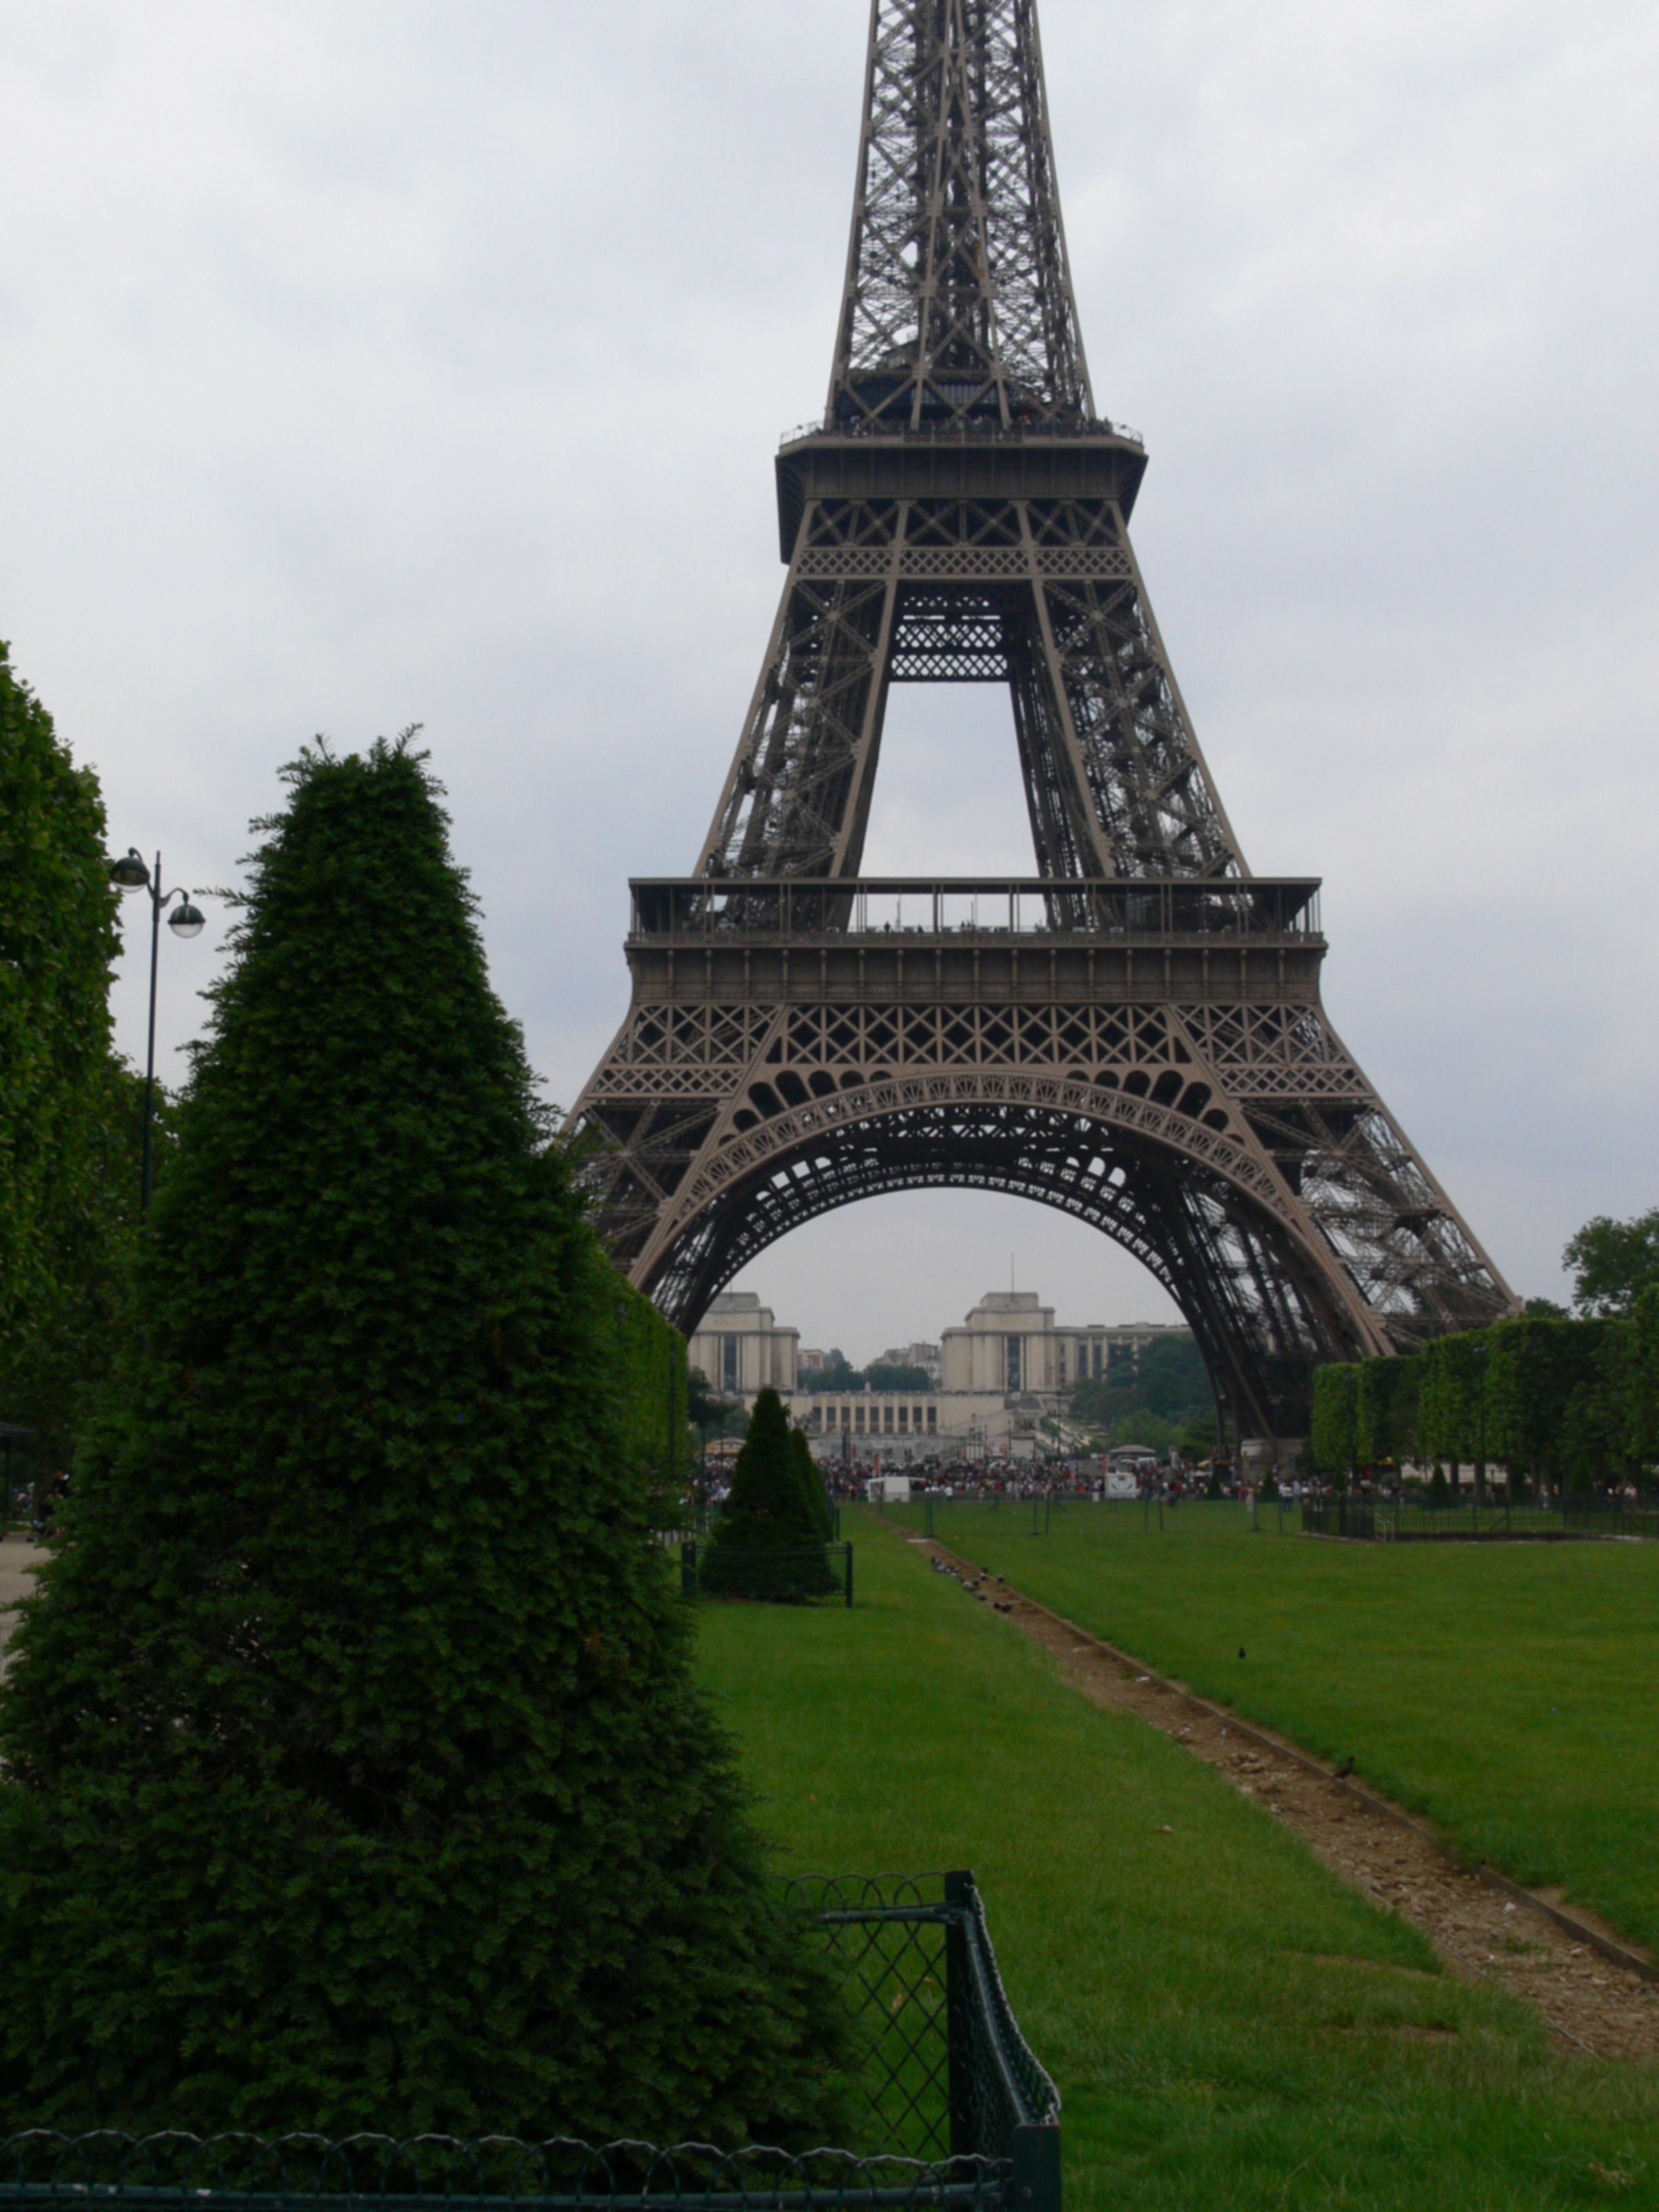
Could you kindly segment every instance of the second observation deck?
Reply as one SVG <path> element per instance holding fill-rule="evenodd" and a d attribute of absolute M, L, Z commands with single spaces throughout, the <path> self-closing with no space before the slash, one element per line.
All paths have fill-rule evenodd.
<path fill-rule="evenodd" d="M 1194 879 L 944 878 L 632 878 L 631 945 L 818 939 L 878 941 L 1035 939 L 1084 941 L 1241 939 L 1315 943 L 1322 941 L 1318 878 Z"/>

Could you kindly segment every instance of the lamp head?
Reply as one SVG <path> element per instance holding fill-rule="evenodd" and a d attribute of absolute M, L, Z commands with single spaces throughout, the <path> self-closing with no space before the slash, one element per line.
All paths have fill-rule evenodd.
<path fill-rule="evenodd" d="M 188 896 L 168 915 L 168 927 L 180 939 L 191 939 L 199 934 L 204 926 L 204 915 Z"/>
<path fill-rule="evenodd" d="M 112 862 L 109 867 L 110 879 L 123 891 L 148 887 L 150 881 L 149 869 L 134 848 L 129 849 L 125 855 Z"/>

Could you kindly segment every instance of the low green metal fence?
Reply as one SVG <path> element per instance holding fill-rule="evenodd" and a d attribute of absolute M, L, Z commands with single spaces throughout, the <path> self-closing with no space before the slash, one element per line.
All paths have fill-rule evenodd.
<path fill-rule="evenodd" d="M 960 2212 L 1060 2212 L 1060 2096 L 1021 2035 L 1008 2004 L 972 1875 L 961 1873 L 921 1878 L 813 1878 L 792 1884 L 840 1974 L 866 2049 L 861 2080 L 869 2151 L 823 2149 L 798 2155 L 757 2146 L 726 2151 L 694 2142 L 662 2148 L 633 2141 L 596 2145 L 556 2137 L 542 2142 L 286 2136 L 24 2133 L 0 2141 L 0 2212 L 131 2206 L 134 2212 L 420 2212 L 441 2203 L 446 2212 L 854 2212 L 854 2208 L 960 2207 Z"/>
<path fill-rule="evenodd" d="M 1363 1541 L 1578 1540 L 1614 1537 L 1659 1539 L 1659 1509 L 1597 1498 L 1571 1498 L 1549 1505 L 1509 1504 L 1498 1498 L 1483 1504 L 1436 1504 L 1344 1493 L 1303 1501 L 1302 1524 L 1305 1533 Z"/>
<path fill-rule="evenodd" d="M 854 1561 L 852 1543 L 830 1543 L 776 1549 L 744 1548 L 688 1540 L 680 1547 L 681 1594 L 684 1598 L 720 1597 L 794 1602 L 837 1597 L 849 1608 L 854 1603 Z"/>

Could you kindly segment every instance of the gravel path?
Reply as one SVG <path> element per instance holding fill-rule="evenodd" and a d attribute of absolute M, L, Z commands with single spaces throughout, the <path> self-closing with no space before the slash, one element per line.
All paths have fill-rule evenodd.
<path fill-rule="evenodd" d="M 1582 1909 L 1510 1884 L 1491 1871 L 1462 1866 L 1425 1825 L 1360 1784 L 1340 1779 L 1296 1747 L 1191 1692 L 928 1540 L 908 1540 L 959 1579 L 968 1601 L 993 1604 L 1012 1626 L 1053 1651 L 1068 1683 L 1093 1702 L 1132 1714 L 1170 1735 L 1303 1838 L 1317 1856 L 1376 1902 L 1421 1928 L 1451 1972 L 1494 1981 L 1534 2005 L 1561 2040 L 1603 2057 L 1659 2058 L 1659 1968 Z"/>

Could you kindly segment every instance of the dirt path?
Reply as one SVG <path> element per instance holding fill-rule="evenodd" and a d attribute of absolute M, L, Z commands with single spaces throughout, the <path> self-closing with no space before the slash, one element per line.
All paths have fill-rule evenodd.
<path fill-rule="evenodd" d="M 966 1601 L 990 1603 L 1015 1627 L 1056 1655 L 1064 1680 L 1093 1702 L 1133 1715 L 1169 1735 L 1303 1838 L 1317 1856 L 1375 1900 L 1422 1929 L 1452 1972 L 1493 1981 L 1534 2005 L 1562 2040 L 1603 2057 L 1659 2058 L 1659 1968 L 1575 1905 L 1566 1912 L 1552 1899 L 1509 1883 L 1489 1870 L 1462 1867 L 1425 1825 L 1359 1784 L 1340 1778 L 1295 1747 L 1194 1694 L 927 1539 L 906 1540 L 960 1582 Z"/>

